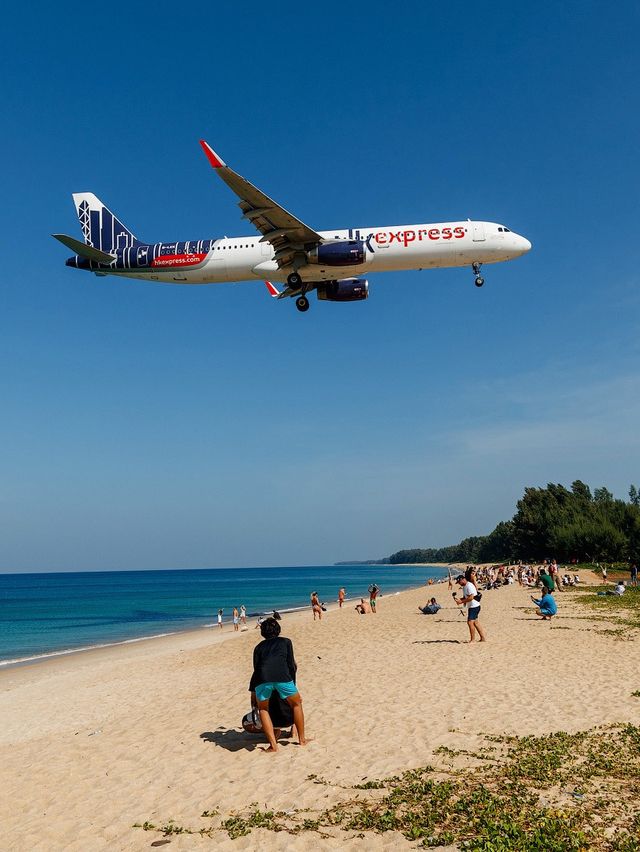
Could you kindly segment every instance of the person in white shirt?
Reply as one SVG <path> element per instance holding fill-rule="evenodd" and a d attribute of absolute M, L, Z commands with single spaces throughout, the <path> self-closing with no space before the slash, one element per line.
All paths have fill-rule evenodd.
<path fill-rule="evenodd" d="M 463 598 L 459 599 L 454 595 L 454 599 L 457 605 L 465 605 L 467 609 L 467 620 L 470 636 L 469 642 L 474 642 L 476 633 L 479 635 L 479 641 L 486 641 L 484 633 L 478 619 L 481 607 L 479 601 L 476 600 L 477 593 L 477 588 L 471 581 L 467 581 L 464 576 L 459 576 L 456 581 L 462 589 Z"/>

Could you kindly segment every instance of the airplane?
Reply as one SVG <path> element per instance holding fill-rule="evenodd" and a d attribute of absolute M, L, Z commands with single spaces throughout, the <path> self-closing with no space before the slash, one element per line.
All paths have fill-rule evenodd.
<path fill-rule="evenodd" d="M 502 224 L 472 220 L 406 225 L 392 225 L 316 231 L 294 216 L 230 168 L 202 139 L 200 145 L 215 172 L 238 197 L 242 215 L 258 232 L 251 236 L 158 243 L 141 242 L 93 193 L 85 192 L 72 194 L 85 242 L 63 234 L 52 235 L 76 254 L 65 261 L 67 266 L 90 271 L 99 276 L 109 275 L 177 284 L 196 284 L 264 280 L 271 296 L 276 299 L 293 298 L 299 312 L 309 310 L 308 293 L 315 290 L 319 300 L 345 302 L 365 300 L 369 294 L 369 280 L 360 276 L 378 272 L 471 266 L 477 287 L 483 286 L 482 265 L 514 259 L 529 251 L 532 243 Z M 274 282 L 287 285 L 280 290 Z"/>

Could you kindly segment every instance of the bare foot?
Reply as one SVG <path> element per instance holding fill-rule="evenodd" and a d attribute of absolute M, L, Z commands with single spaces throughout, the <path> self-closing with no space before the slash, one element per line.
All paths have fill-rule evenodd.
<path fill-rule="evenodd" d="M 270 746 L 269 747 L 261 749 L 263 753 L 270 754 L 274 754 L 278 752 L 277 748 L 275 749 Z"/>
<path fill-rule="evenodd" d="M 311 737 L 308 737 L 304 740 L 299 742 L 300 747 L 301 746 L 305 746 L 307 745 L 315 739 Z"/>

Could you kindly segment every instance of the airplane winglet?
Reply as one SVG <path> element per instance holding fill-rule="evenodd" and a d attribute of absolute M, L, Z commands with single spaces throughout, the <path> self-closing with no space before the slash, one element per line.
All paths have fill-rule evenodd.
<path fill-rule="evenodd" d="M 204 140 L 200 140 L 200 144 L 212 167 L 215 169 L 223 167 L 226 167 L 226 163 L 222 160 Z"/>
<path fill-rule="evenodd" d="M 281 296 L 281 292 L 277 289 L 273 283 L 269 281 L 265 281 L 265 284 L 270 295 L 274 298 L 278 298 Z"/>

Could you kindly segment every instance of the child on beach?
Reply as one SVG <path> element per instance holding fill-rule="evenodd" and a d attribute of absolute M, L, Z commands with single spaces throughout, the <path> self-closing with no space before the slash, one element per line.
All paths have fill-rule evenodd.
<path fill-rule="evenodd" d="M 234 607 L 233 612 L 233 619 L 234 631 L 238 631 L 239 629 L 239 613 L 237 607 Z"/>
<path fill-rule="evenodd" d="M 380 592 L 379 587 L 374 583 L 369 586 L 368 592 L 370 596 L 369 603 L 371 608 L 371 612 L 375 614 L 376 612 L 376 600 Z"/>
<path fill-rule="evenodd" d="M 223 617 L 223 609 L 219 609 L 218 611 L 217 620 L 218 625 L 221 630 L 223 627 L 222 619 Z"/>
<path fill-rule="evenodd" d="M 278 752 L 278 746 L 273 724 L 269 711 L 269 701 L 274 690 L 289 704 L 293 712 L 293 722 L 297 732 L 300 746 L 305 746 L 309 740 L 305 736 L 302 700 L 295 682 L 297 669 L 291 640 L 280 636 L 281 628 L 279 622 L 270 616 L 263 621 L 260 628 L 263 639 L 255 648 L 253 654 L 253 672 L 249 687 L 256 697 L 262 728 L 269 742 L 268 753 Z"/>

